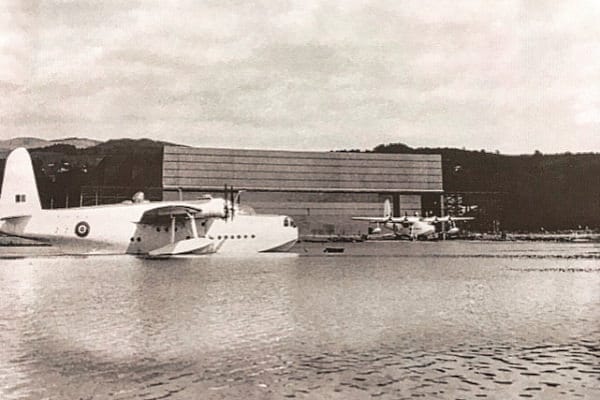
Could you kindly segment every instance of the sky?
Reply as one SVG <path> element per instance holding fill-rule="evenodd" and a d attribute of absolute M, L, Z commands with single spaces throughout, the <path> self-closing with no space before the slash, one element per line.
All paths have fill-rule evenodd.
<path fill-rule="evenodd" d="M 278 0 L 130 1 L 4 0 L 0 5 L 0 139 L 29 136 L 51 139 L 74 136 L 98 139 L 145 137 L 195 146 L 303 150 L 370 149 L 379 144 L 400 142 L 415 147 L 453 147 L 493 151 L 509 154 L 600 151 L 600 4 L 595 0 L 565 1 L 387 0 Z"/>

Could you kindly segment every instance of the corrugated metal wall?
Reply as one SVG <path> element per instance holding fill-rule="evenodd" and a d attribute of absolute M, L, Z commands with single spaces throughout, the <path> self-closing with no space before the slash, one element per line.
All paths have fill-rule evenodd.
<path fill-rule="evenodd" d="M 163 175 L 163 186 L 168 187 L 192 187 L 219 188 L 225 183 L 242 188 L 265 189 L 292 189 L 315 190 L 328 189 L 357 190 L 442 191 L 441 155 L 305 152 L 270 151 L 174 147 L 166 146 L 164 150 Z"/>
<path fill-rule="evenodd" d="M 163 173 L 164 201 L 178 198 L 177 188 L 183 189 L 185 198 L 191 199 L 203 192 L 219 196 L 225 184 L 234 186 L 236 190 L 246 190 L 242 195 L 242 203 L 251 206 L 259 213 L 274 213 L 290 215 L 297 220 L 303 234 L 349 234 L 366 233 L 367 225 L 363 222 L 352 221 L 351 216 L 381 216 L 383 212 L 383 202 L 387 197 L 396 205 L 395 209 L 399 214 L 421 212 L 421 192 L 442 192 L 441 155 L 304 152 L 196 148 L 166 146 L 164 150 Z"/>

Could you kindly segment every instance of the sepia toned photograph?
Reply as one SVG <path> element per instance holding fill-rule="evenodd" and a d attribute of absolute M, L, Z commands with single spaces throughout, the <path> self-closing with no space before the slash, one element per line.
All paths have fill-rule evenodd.
<path fill-rule="evenodd" d="M 6 0 L 0 4 L 0 400 L 148 400 L 305 399 L 309 400 L 416 399 L 600 399 L 600 3 L 596 1 L 350 0 L 193 1 L 189 0 Z"/>

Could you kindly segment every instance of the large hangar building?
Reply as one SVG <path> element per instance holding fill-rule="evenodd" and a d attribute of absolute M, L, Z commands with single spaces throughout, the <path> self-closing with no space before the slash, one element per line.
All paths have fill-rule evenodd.
<path fill-rule="evenodd" d="M 443 191 L 441 155 L 360 153 L 354 152 L 309 152 L 198 148 L 174 146 L 164 146 L 162 172 L 163 200 L 193 199 L 207 193 L 217 196 L 222 196 L 224 185 L 233 186 L 236 192 L 240 191 L 241 204 L 250 206 L 260 213 L 277 213 L 292 216 L 296 221 L 302 235 L 354 235 L 368 232 L 366 222 L 352 221 L 351 216 L 383 216 L 383 201 L 390 199 L 395 216 L 431 213 L 440 216 Z"/>

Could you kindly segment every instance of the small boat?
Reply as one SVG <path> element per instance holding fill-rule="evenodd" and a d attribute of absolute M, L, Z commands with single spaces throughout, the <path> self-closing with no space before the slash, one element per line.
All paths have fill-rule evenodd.
<path fill-rule="evenodd" d="M 327 247 L 322 251 L 325 253 L 342 253 L 344 252 L 344 248 L 342 247 Z"/>

